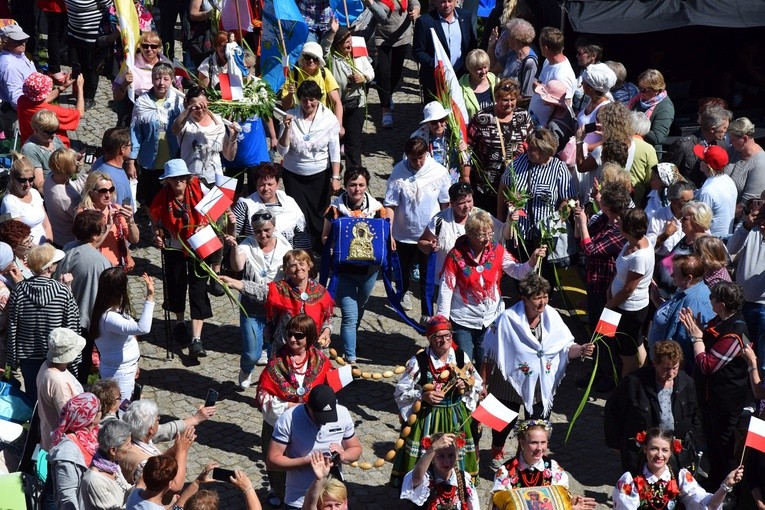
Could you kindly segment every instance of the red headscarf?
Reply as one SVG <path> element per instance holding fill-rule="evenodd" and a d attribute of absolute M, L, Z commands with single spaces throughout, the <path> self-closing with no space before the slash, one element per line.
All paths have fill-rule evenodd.
<path fill-rule="evenodd" d="M 91 426 L 100 411 L 100 401 L 93 393 L 83 393 L 72 398 L 64 405 L 57 426 L 51 434 L 53 447 L 57 445 L 66 437 L 73 441 L 82 452 L 86 465 L 90 465 L 93 456 L 99 447 L 97 438 L 98 426 Z"/>

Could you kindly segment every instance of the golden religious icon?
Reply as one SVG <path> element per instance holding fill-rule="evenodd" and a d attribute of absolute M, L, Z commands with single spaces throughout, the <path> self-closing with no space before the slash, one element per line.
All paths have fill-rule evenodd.
<path fill-rule="evenodd" d="M 369 225 L 363 221 L 359 221 L 354 226 L 352 232 L 352 239 L 350 243 L 349 250 L 348 260 L 375 260 L 374 251 L 372 241 L 374 236 L 370 229 Z"/>

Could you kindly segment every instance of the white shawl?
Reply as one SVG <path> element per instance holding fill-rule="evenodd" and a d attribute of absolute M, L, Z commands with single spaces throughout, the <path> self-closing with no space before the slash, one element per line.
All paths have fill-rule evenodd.
<path fill-rule="evenodd" d="M 504 377 L 521 397 L 528 412 L 532 412 L 536 387 L 539 382 L 545 415 L 550 412 L 555 392 L 565 374 L 569 349 L 574 342 L 574 338 L 556 310 L 548 305 L 541 316 L 542 334 L 542 342 L 538 341 L 532 334 L 525 311 L 524 302 L 520 301 L 512 307 L 500 314 L 486 333 L 483 344 L 487 358 L 493 361 Z"/>
<path fill-rule="evenodd" d="M 245 204 L 247 210 L 245 222 L 249 222 L 253 214 L 260 211 L 268 211 L 275 215 L 275 230 L 280 234 L 292 245 L 295 230 L 302 232 L 306 230 L 306 223 L 305 216 L 295 200 L 289 196 L 282 190 L 276 190 L 276 195 L 279 205 L 266 206 L 256 191 L 248 197 L 240 197 L 239 201 Z"/>

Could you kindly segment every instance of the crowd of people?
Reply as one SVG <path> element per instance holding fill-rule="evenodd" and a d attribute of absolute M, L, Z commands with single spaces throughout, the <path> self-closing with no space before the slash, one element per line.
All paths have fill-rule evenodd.
<path fill-rule="evenodd" d="M 309 34 L 275 98 L 284 114 L 225 118 L 212 104 L 229 82 L 259 83 L 259 60 L 238 35 L 217 25 L 217 7 L 207 0 L 134 2 L 141 32 L 130 60 L 124 54 L 113 0 L 36 0 L 47 21 L 47 63 L 36 58 L 36 25 L 12 2 L 14 21 L 0 30 L 0 126 L 6 138 L 19 140 L 0 205 L 0 369 L 37 408 L 41 448 L 48 452 L 49 482 L 41 498 L 58 509 L 218 508 L 217 494 L 199 487 L 217 478 L 239 487 L 249 510 L 262 508 L 252 482 L 243 471 L 227 472 L 212 462 L 189 484 L 186 461 L 199 425 L 217 412 L 210 401 L 189 418 L 160 424 L 158 404 L 140 397 L 141 336 L 151 332 L 155 308 L 155 279 L 136 273 L 132 247 L 141 242 L 161 250 L 163 299 L 171 341 L 198 360 L 206 357 L 204 321 L 214 316 L 210 296 L 238 293 L 241 363 L 229 376 L 244 391 L 255 386 L 268 505 L 290 509 L 346 508 L 353 495 L 342 482 L 342 465 L 357 462 L 363 451 L 352 417 L 330 384 L 332 333 L 339 360 L 357 371 L 367 347 L 358 333 L 377 279 L 383 278 L 390 307 L 427 338 L 427 347 L 408 359 L 393 394 L 401 424 L 389 481 L 401 497 L 427 509 L 532 508 L 595 508 L 594 498 L 569 493 L 569 475 L 548 453 L 555 399 L 569 363 L 598 357 L 595 372 L 578 383 L 606 397 L 604 446 L 619 452 L 623 474 L 614 484 L 614 508 L 733 508 L 745 497 L 765 507 L 764 454 L 752 450 L 742 459 L 744 431 L 763 412 L 765 354 L 765 150 L 756 142 L 754 121 L 735 114 L 723 98 L 699 99 L 697 133 L 670 138 L 677 113 L 662 72 L 603 60 L 604 46 L 594 37 L 579 37 L 572 46 L 557 27 L 537 27 L 500 1 L 492 14 L 468 1 L 364 0 L 356 26 L 343 26 L 325 0 L 298 0 Z M 384 195 L 375 198 L 363 158 L 375 149 L 361 143 L 373 87 L 380 98 L 380 129 L 412 132 L 391 164 Z M 564 294 L 557 270 L 577 267 L 584 283 L 589 334 L 610 310 L 620 317 L 615 333 L 600 343 L 578 334 L 549 301 Z M 83 115 L 111 107 L 96 100 L 100 76 L 110 77 L 117 123 L 104 132 L 95 162 L 70 147 Z M 472 414 L 488 398 L 520 416 L 491 434 L 487 467 L 495 474 L 489 497 L 477 490 L 483 430 Z M 423 106 L 418 127 L 396 119 L 394 101 L 407 57 L 417 62 Z M 438 77 L 434 54 L 443 50 L 459 80 L 451 94 L 465 105 L 464 131 Z M 237 182 L 231 206 L 213 217 L 203 204 L 231 178 Z M 146 293 L 138 315 L 128 294 L 129 278 L 141 278 Z M 201 256 L 193 239 L 210 230 L 220 247 Z M 174 23 L 181 16 L 182 58 L 176 58 Z M 518 437 L 518 452 L 505 453 L 511 431 Z M 366 37 L 368 51 L 357 52 L 358 34 Z M 177 77 L 179 59 L 193 76 Z M 332 332 L 333 315 L 340 315 L 340 331 Z M 746 478 L 751 497 L 737 485 Z M 408 317 L 419 299 L 419 317 Z"/>

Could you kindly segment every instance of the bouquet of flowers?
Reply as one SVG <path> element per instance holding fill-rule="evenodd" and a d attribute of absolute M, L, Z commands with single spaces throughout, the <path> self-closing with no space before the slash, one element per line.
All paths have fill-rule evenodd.
<path fill-rule="evenodd" d="M 225 100 L 221 99 L 220 91 L 216 90 L 209 90 L 209 107 L 210 111 L 228 119 L 240 121 L 244 121 L 256 115 L 264 119 L 272 118 L 276 102 L 276 95 L 266 81 L 258 79 L 254 79 L 244 84 L 243 89 L 244 98 L 241 100 Z"/>
<path fill-rule="evenodd" d="M 527 191 L 521 190 L 518 186 L 516 173 L 512 159 L 508 164 L 507 170 L 509 173 L 509 182 L 504 192 L 504 199 L 508 207 L 513 209 L 508 213 L 512 214 L 513 211 L 518 210 L 520 214 L 526 214 L 523 210 L 530 197 Z M 520 243 L 524 251 L 528 257 L 528 252 L 526 248 L 525 243 L 518 224 L 518 220 L 511 220 L 511 239 L 516 247 Z"/>

